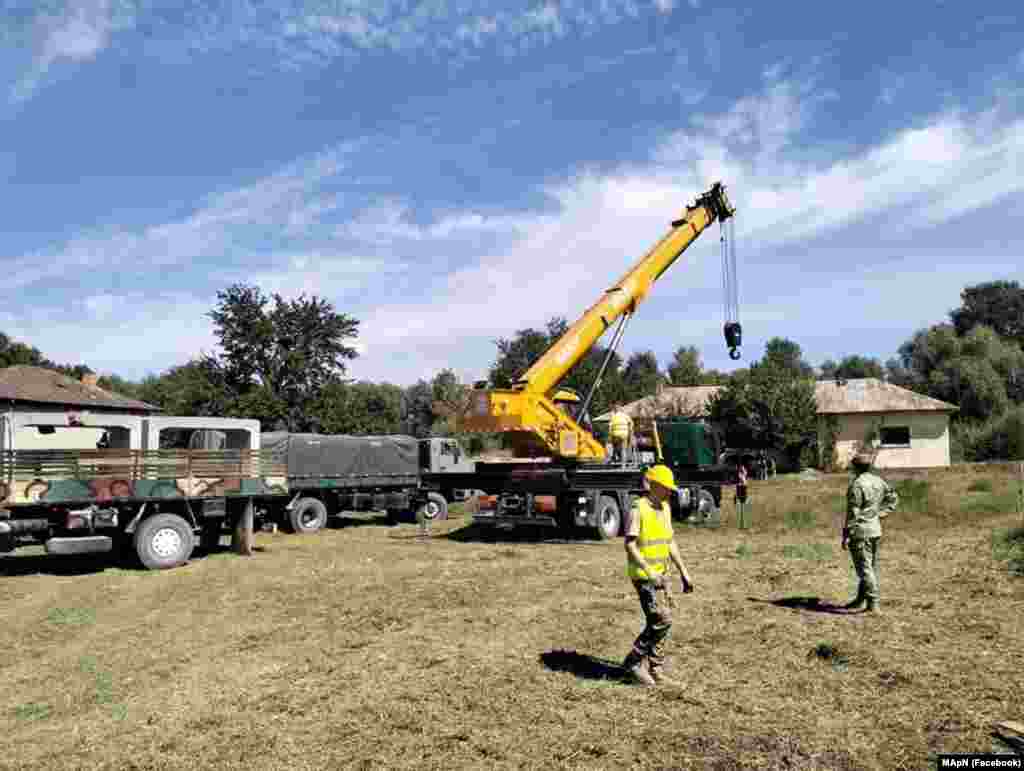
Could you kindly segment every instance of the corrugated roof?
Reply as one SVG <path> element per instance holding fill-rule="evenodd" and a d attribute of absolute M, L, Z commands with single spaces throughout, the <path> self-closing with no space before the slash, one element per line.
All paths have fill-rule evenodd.
<path fill-rule="evenodd" d="M 840 414 L 931 411 L 936 412 L 954 412 L 958 410 L 956 406 L 874 378 L 844 380 L 840 386 L 835 380 L 815 382 L 815 394 L 818 414 Z M 634 417 L 667 414 L 699 414 L 705 410 L 710 400 L 723 386 L 699 386 L 695 387 L 666 387 L 658 396 L 649 396 L 625 405 L 623 411 Z M 606 413 L 594 419 L 598 421 L 608 421 L 611 413 Z"/>
<path fill-rule="evenodd" d="M 159 407 L 90 385 L 50 370 L 38 367 L 20 365 L 0 368 L 0 401 L 19 401 L 58 404 L 79 407 L 91 406 L 151 412 L 161 412 Z"/>
<path fill-rule="evenodd" d="M 697 386 L 693 387 L 665 387 L 658 395 L 646 397 L 623 406 L 623 411 L 633 417 L 659 415 L 668 413 L 675 414 L 703 414 L 712 396 L 720 390 L 723 386 Z M 610 413 L 605 413 L 595 418 L 595 421 L 606 421 L 610 419 Z"/>
<path fill-rule="evenodd" d="M 955 412 L 959 408 L 952 404 L 917 393 L 875 378 L 865 378 L 842 381 L 820 381 L 816 383 L 816 397 L 818 414 L 842 414 L 896 412 Z"/>

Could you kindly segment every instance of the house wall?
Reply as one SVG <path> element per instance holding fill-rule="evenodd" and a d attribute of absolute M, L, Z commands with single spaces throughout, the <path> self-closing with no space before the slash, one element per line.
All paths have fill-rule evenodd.
<path fill-rule="evenodd" d="M 910 429 L 910 445 L 906 447 L 876 446 L 875 465 L 879 468 L 922 468 L 946 466 L 950 465 L 949 414 L 938 412 L 892 412 L 894 413 L 836 415 L 836 451 L 838 467 L 845 469 L 860 446 L 874 429 L 884 426 L 896 427 L 905 426 Z M 819 416 L 819 447 L 824 448 L 827 443 L 828 426 L 825 416 Z"/>

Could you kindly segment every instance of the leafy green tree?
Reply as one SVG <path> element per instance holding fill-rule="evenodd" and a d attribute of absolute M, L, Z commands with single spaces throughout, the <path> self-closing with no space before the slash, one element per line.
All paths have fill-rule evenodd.
<path fill-rule="evenodd" d="M 265 296 L 258 287 L 236 284 L 218 293 L 218 304 L 209 314 L 223 354 L 209 360 L 221 369 L 223 382 L 237 400 L 254 390 L 262 389 L 262 395 L 253 398 L 267 410 L 260 419 L 277 420 L 280 414 L 290 430 L 307 430 L 310 426 L 309 407 L 327 386 L 339 384 L 346 370 L 346 361 L 356 357 L 358 352 L 346 342 L 358 336 L 358 321 L 342 313 L 338 313 L 328 301 L 303 295 L 294 300 L 286 300 L 279 295 Z"/>
<path fill-rule="evenodd" d="M 430 383 L 425 380 L 421 379 L 413 385 L 404 389 L 401 404 L 401 432 L 420 438 L 429 437 L 434 423 L 433 402 L 433 389 Z"/>
<path fill-rule="evenodd" d="M 813 367 L 804 360 L 801 346 L 795 342 L 785 338 L 775 337 L 767 342 L 762 364 L 784 372 L 788 372 L 791 377 L 813 377 Z"/>
<path fill-rule="evenodd" d="M 226 416 L 236 397 L 225 383 L 223 371 L 216 361 L 208 357 L 201 357 L 170 369 L 158 376 L 152 375 L 143 379 L 134 394 L 137 398 L 160 407 L 169 415 L 194 416 Z M 274 423 L 264 423 L 263 428 L 268 430 L 274 428 Z"/>
<path fill-rule="evenodd" d="M 622 378 L 625 388 L 626 401 L 633 401 L 655 395 L 665 382 L 665 377 L 660 371 L 657 358 L 653 351 L 647 351 L 633 353 L 629 358 L 623 371 Z"/>
<path fill-rule="evenodd" d="M 544 330 L 526 329 L 517 331 L 512 339 L 497 339 L 498 357 L 490 369 L 489 382 L 493 388 L 508 388 L 556 341 L 569 329 L 568 324 L 564 318 L 556 317 L 549 321 Z M 599 387 L 588 410 L 594 418 L 608 410 L 613 401 L 626 399 L 626 392 L 622 379 L 622 359 L 616 352 L 610 359 Z M 607 351 L 606 347 L 595 344 L 556 386 L 575 389 L 584 398 L 595 381 Z"/>
<path fill-rule="evenodd" d="M 325 386 L 313 400 L 310 406 L 311 423 L 316 431 L 329 434 L 381 435 L 401 433 L 401 416 L 403 389 L 397 386 L 385 383 L 358 382 L 349 384 L 334 381 Z"/>
<path fill-rule="evenodd" d="M 806 378 L 793 379 L 786 370 L 770 367 L 757 367 L 739 376 L 734 376 L 728 384 L 709 401 L 709 413 L 712 422 L 725 428 L 727 445 L 736 447 L 761 448 L 782 451 L 793 465 L 806 464 L 812 459 L 817 437 L 817 413 L 814 382 Z"/>
<path fill-rule="evenodd" d="M 673 386 L 697 386 L 703 384 L 703 366 L 699 351 L 695 346 L 681 346 L 674 352 L 672 362 L 669 366 L 667 372 L 669 383 Z"/>
<path fill-rule="evenodd" d="M 952 324 L 939 324 L 917 333 L 900 347 L 898 358 L 889 362 L 890 381 L 902 386 L 961 407 L 958 419 L 979 421 L 1004 412 L 1013 403 L 1024 402 L 1024 353 L 1016 342 L 1001 337 L 988 327 L 975 327 L 964 336 L 958 336 Z"/>
<path fill-rule="evenodd" d="M 824 380 L 840 379 L 844 380 L 866 378 L 874 378 L 883 379 L 885 375 L 885 370 L 882 364 L 875 359 L 854 354 L 845 357 L 838 363 L 827 359 L 821 366 L 821 374 L 819 379 Z"/>
<path fill-rule="evenodd" d="M 977 326 L 985 326 L 990 328 L 1000 337 L 1011 340 L 1024 348 L 1024 290 L 1017 281 L 993 281 L 966 287 L 961 293 L 961 306 L 949 313 L 957 335 L 964 336 Z"/>
<path fill-rule="evenodd" d="M 0 331 L 0 368 L 11 366 L 45 366 L 49 363 L 37 348 L 13 340 L 5 334 Z"/>

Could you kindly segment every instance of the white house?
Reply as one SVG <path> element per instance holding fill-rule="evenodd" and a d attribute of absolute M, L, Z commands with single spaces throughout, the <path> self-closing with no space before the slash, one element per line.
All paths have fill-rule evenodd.
<path fill-rule="evenodd" d="M 825 451 L 831 443 L 835 448 L 836 466 L 844 468 L 859 448 L 870 448 L 875 456 L 875 465 L 880 468 L 915 468 L 948 466 L 950 462 L 949 417 L 959 409 L 954 405 L 872 378 L 841 381 L 819 381 L 814 385 L 817 407 L 819 448 Z M 624 411 L 635 417 L 671 414 L 699 416 L 706 413 L 710 400 L 722 387 L 717 385 L 691 387 L 664 387 L 656 394 L 624 405 Z M 595 422 L 608 421 L 606 414 L 596 418 Z"/>

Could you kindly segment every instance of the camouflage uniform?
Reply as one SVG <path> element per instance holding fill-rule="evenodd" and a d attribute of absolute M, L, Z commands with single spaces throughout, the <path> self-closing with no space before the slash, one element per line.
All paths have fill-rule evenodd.
<path fill-rule="evenodd" d="M 866 470 L 857 475 L 849 486 L 847 493 L 847 513 L 844 529 L 853 564 L 859 580 L 857 596 L 849 605 L 853 607 L 866 600 L 871 608 L 876 607 L 879 600 L 879 545 L 882 534 L 881 520 L 898 505 L 898 494 L 880 477 Z"/>

